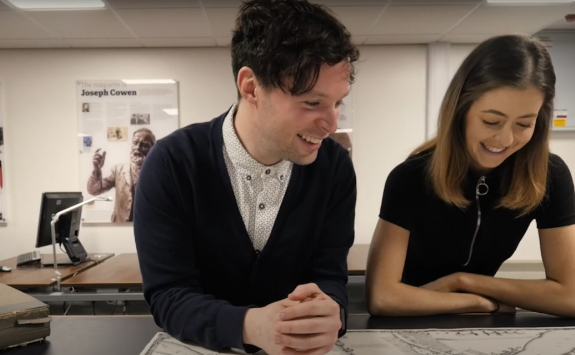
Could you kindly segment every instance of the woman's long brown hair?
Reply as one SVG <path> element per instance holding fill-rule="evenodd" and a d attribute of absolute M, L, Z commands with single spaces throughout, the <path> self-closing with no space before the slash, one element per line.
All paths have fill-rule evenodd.
<path fill-rule="evenodd" d="M 464 61 L 454 76 L 443 99 L 439 115 L 437 135 L 414 150 L 411 156 L 427 151 L 432 151 L 432 157 L 428 171 L 428 176 L 435 192 L 443 201 L 465 209 L 470 203 L 464 196 L 462 185 L 470 166 L 470 159 L 465 140 L 465 123 L 467 114 L 473 102 L 487 92 L 502 87 L 510 87 L 524 89 L 531 85 L 537 88 L 544 94 L 544 101 L 537 118 L 532 138 L 525 146 L 515 153 L 515 157 L 508 181 L 508 188 L 498 206 L 518 211 L 518 217 L 527 214 L 540 204 L 546 193 L 549 155 L 549 136 L 555 92 L 555 74 L 550 57 L 545 47 L 536 39 L 519 35 L 507 35 L 492 38 L 477 46 Z"/>

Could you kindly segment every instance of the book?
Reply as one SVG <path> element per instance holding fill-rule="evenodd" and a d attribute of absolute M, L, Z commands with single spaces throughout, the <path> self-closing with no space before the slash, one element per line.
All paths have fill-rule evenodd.
<path fill-rule="evenodd" d="M 0 284 L 0 350 L 7 348 L 26 344 L 44 339 L 50 335 L 50 325 L 49 306 L 46 304 L 18 290 L 4 284 Z"/>

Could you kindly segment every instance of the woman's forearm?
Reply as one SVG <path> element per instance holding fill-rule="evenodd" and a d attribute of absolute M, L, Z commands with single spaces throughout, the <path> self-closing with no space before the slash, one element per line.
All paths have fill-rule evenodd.
<path fill-rule="evenodd" d="M 570 287 L 553 280 L 524 280 L 508 279 L 472 274 L 464 274 L 460 276 L 461 291 L 487 296 L 509 305 L 532 311 L 567 317 L 575 317 L 575 287 Z"/>
<path fill-rule="evenodd" d="M 368 310 L 371 315 L 384 316 L 424 316 L 442 314 L 473 313 L 486 313 L 494 310 L 496 306 L 486 298 L 473 294 L 433 291 L 400 283 L 386 288 L 386 291 L 372 292 L 368 297 Z"/>

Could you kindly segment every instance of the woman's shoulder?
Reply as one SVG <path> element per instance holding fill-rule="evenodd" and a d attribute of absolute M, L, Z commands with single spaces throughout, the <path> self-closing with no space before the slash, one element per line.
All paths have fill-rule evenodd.
<path fill-rule="evenodd" d="M 550 153 L 549 158 L 549 165 L 548 172 L 549 184 L 547 185 L 555 186 L 567 184 L 573 184 L 572 177 L 570 170 L 568 166 L 562 158 L 556 154 Z"/>
<path fill-rule="evenodd" d="M 429 165 L 433 156 L 433 150 L 430 150 L 421 152 L 409 156 L 403 163 L 410 169 L 414 171 L 418 171 L 425 172 Z"/>
<path fill-rule="evenodd" d="M 562 158 L 556 154 L 550 153 L 549 156 L 549 171 L 551 175 L 557 174 L 561 175 L 570 170 L 569 169 L 568 166 Z"/>
<path fill-rule="evenodd" d="M 420 180 L 426 176 L 428 167 L 432 156 L 433 151 L 426 151 L 428 152 L 423 152 L 413 155 L 411 155 L 393 169 L 389 176 L 399 179 L 405 179 L 413 182 L 413 179 Z"/>

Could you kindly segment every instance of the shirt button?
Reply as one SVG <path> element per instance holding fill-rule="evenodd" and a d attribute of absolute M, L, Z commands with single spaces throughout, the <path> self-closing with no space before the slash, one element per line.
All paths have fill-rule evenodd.
<path fill-rule="evenodd" d="M 260 250 L 256 249 L 255 251 L 256 255 L 258 255 L 262 252 Z"/>
<path fill-rule="evenodd" d="M 265 204 L 264 203 L 260 203 L 258 207 L 259 207 L 260 210 L 263 210 L 265 208 Z"/>
<path fill-rule="evenodd" d="M 270 169 L 266 169 L 265 172 L 266 175 L 269 175 L 271 171 Z"/>
<path fill-rule="evenodd" d="M 247 175 L 246 178 L 246 180 L 251 181 L 251 179 L 252 179 L 250 175 Z"/>

